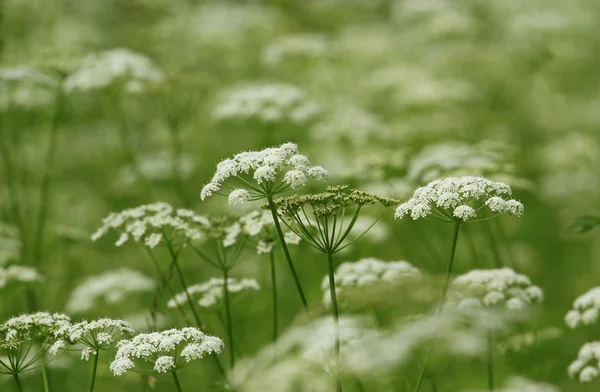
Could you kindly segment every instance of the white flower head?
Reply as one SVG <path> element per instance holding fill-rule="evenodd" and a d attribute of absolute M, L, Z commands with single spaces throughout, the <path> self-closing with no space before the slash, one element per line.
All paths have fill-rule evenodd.
<path fill-rule="evenodd" d="M 104 350 L 114 345 L 115 342 L 121 339 L 129 337 L 134 334 L 134 330 L 127 321 L 107 318 L 103 318 L 90 321 L 85 320 L 76 324 L 65 326 L 55 332 L 55 336 L 64 342 L 64 345 L 82 345 L 81 359 L 89 360 L 90 355 L 97 354 L 99 350 Z"/>
<path fill-rule="evenodd" d="M 198 298 L 198 304 L 202 307 L 211 307 L 217 304 L 222 300 L 224 293 L 224 284 L 225 282 L 223 278 L 212 278 L 205 282 L 188 286 L 187 292 L 192 299 Z M 227 289 L 230 294 L 236 295 L 250 291 L 258 291 L 261 287 L 255 279 L 245 278 L 242 279 L 228 278 L 227 283 Z M 175 308 L 183 305 L 187 303 L 188 297 L 184 291 L 169 300 L 167 304 L 169 308 Z"/>
<path fill-rule="evenodd" d="M 573 309 L 569 311 L 565 317 L 566 324 L 571 328 L 575 328 L 582 325 L 588 325 L 595 324 L 598 319 L 598 315 L 600 311 L 600 287 L 594 287 L 587 292 L 576 299 L 573 304 Z"/>
<path fill-rule="evenodd" d="M 15 350 L 24 345 L 53 345 L 57 340 L 55 337 L 56 332 L 71 325 L 71 320 L 67 315 L 56 313 L 52 314 L 47 312 L 36 312 L 10 318 L 0 325 L 0 349 Z"/>
<path fill-rule="evenodd" d="M 580 350 L 577 359 L 573 362 L 572 362 L 568 368 L 569 377 L 576 379 L 582 383 L 588 383 L 594 380 L 600 372 L 599 366 L 600 360 L 600 342 L 590 342 L 583 345 Z"/>
<path fill-rule="evenodd" d="M 270 253 L 276 245 L 275 234 L 275 226 L 271 212 L 266 210 L 262 210 L 258 211 L 253 211 L 246 215 L 240 218 L 240 222 L 244 231 L 252 238 L 257 241 L 257 254 L 263 254 Z M 284 239 L 287 245 L 298 245 L 301 239 L 300 237 L 293 232 L 282 228 L 284 230 Z"/>
<path fill-rule="evenodd" d="M 455 304 L 457 308 L 466 310 L 474 308 L 474 304 L 486 307 L 503 307 L 509 310 L 521 310 L 531 304 L 540 303 L 543 299 L 543 291 L 538 287 L 533 285 L 527 276 L 520 274 L 509 268 L 499 269 L 476 269 L 455 278 L 451 285 L 449 296 L 450 302 Z"/>
<path fill-rule="evenodd" d="M 159 332 L 143 333 L 126 340 L 122 340 L 118 343 L 115 358 L 110 365 L 110 370 L 116 375 L 121 375 L 134 368 L 145 364 L 151 366 L 150 370 L 161 373 L 177 370 L 187 365 L 194 360 L 200 359 L 209 354 L 222 352 L 223 344 L 221 339 L 207 335 L 196 328 L 187 327 L 180 329 L 171 329 Z"/>
<path fill-rule="evenodd" d="M 11 265 L 6 267 L 0 266 L 0 289 L 12 283 L 38 283 L 44 281 L 44 277 L 33 267 L 26 266 L 20 265 Z"/>
<path fill-rule="evenodd" d="M 505 198 L 513 193 L 509 185 L 479 177 L 467 176 L 463 177 L 450 177 L 433 181 L 426 185 L 415 190 L 412 198 L 398 206 L 394 218 L 402 218 L 409 214 L 414 220 L 422 218 L 432 218 L 444 221 L 455 222 L 460 222 L 489 219 L 501 214 L 521 216 L 524 211 L 523 205 L 518 201 Z"/>
<path fill-rule="evenodd" d="M 260 151 L 250 151 L 237 154 L 232 158 L 225 159 L 217 165 L 217 169 L 210 182 L 204 186 L 200 194 L 202 200 L 220 191 L 225 182 L 236 178 L 240 181 L 235 182 L 236 187 L 242 185 L 242 188 L 235 188 L 229 195 L 229 204 L 237 204 L 261 199 L 305 185 L 309 179 L 326 180 L 326 172 L 321 166 L 312 166 L 307 157 L 300 155 L 296 143 L 286 143 L 276 147 L 266 148 Z"/>
<path fill-rule="evenodd" d="M 18 108 L 27 110 L 31 110 L 49 105 L 55 100 L 58 81 L 49 76 L 40 73 L 28 67 L 20 67 L 18 68 L 0 68 L 0 88 L 2 91 L 0 98 L 0 110 L 4 111 L 13 108 Z"/>

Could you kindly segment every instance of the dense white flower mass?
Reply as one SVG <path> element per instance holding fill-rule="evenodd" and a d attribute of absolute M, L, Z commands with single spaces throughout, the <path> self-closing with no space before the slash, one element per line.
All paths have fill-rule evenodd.
<path fill-rule="evenodd" d="M 0 68 L 0 110 L 6 110 L 11 108 L 32 109 L 50 104 L 54 100 L 56 87 L 58 86 L 58 81 L 48 76 L 38 72 L 28 67 L 21 67 L 17 68 Z"/>
<path fill-rule="evenodd" d="M 211 307 L 220 302 L 224 294 L 224 278 L 212 278 L 205 282 L 188 286 L 187 291 L 191 298 L 197 297 L 199 305 L 203 307 Z M 228 278 L 227 284 L 228 292 L 232 294 L 237 294 L 249 291 L 257 291 L 261 287 L 255 279 L 245 278 L 242 279 Z M 185 292 L 178 294 L 173 298 L 168 301 L 168 307 L 175 308 L 188 302 L 188 298 Z"/>
<path fill-rule="evenodd" d="M 458 222 L 488 219 L 501 214 L 521 216 L 525 210 L 523 204 L 516 200 L 505 198 L 513 193 L 510 186 L 501 182 L 496 182 L 480 177 L 465 176 L 463 177 L 449 177 L 433 181 L 426 185 L 415 190 L 412 198 L 397 207 L 395 217 L 400 219 L 409 214 L 414 220 L 422 218 L 431 218 L 449 222 Z"/>
<path fill-rule="evenodd" d="M 251 151 L 238 153 L 234 157 L 223 160 L 217 165 L 217 169 L 210 182 L 203 187 L 200 195 L 203 200 L 220 190 L 228 180 L 234 184 L 226 184 L 235 187 L 242 187 L 229 192 L 229 202 L 233 204 L 265 198 L 267 193 L 275 194 L 304 185 L 309 179 L 324 180 L 328 174 L 321 166 L 312 166 L 308 158 L 300 154 L 297 145 L 293 143 L 285 143 L 277 147 L 266 148 L 260 151 Z"/>
<path fill-rule="evenodd" d="M 582 325 L 590 325 L 597 322 L 600 310 L 600 287 L 595 287 L 576 299 L 573 304 L 573 309 L 566 314 L 565 319 L 566 324 L 571 328 L 575 328 Z"/>
<path fill-rule="evenodd" d="M 296 35 L 282 37 L 269 44 L 262 52 L 262 58 L 264 63 L 270 66 L 277 66 L 286 61 L 291 61 L 299 59 L 315 59 L 326 55 L 330 49 L 330 44 L 324 36 L 317 34 L 298 34 Z"/>
<path fill-rule="evenodd" d="M 11 350 L 17 349 L 24 344 L 50 344 L 54 342 L 56 333 L 63 328 L 69 327 L 71 323 L 70 317 L 66 315 L 58 313 L 53 314 L 46 312 L 36 312 L 29 314 L 25 314 L 11 318 L 0 325 L 0 348 Z"/>
<path fill-rule="evenodd" d="M 272 251 L 276 243 L 275 238 L 275 227 L 271 211 L 261 210 L 259 211 L 253 211 L 246 215 L 240 218 L 240 222 L 244 231 L 250 236 L 258 240 L 256 249 L 258 254 L 268 253 Z M 296 245 L 300 243 L 301 238 L 293 232 L 285 229 L 284 234 L 284 239 L 287 245 Z"/>
<path fill-rule="evenodd" d="M 354 262 L 346 262 L 339 265 L 334 274 L 335 278 L 336 294 L 343 301 L 345 291 L 370 286 L 377 286 L 383 284 L 400 284 L 418 281 L 421 277 L 421 272 L 411 264 L 406 261 L 384 261 L 374 258 L 365 258 Z M 323 299 L 323 303 L 329 305 L 331 301 L 329 291 L 330 286 L 328 276 L 325 276 L 322 281 L 321 288 L 324 292 Z"/>
<path fill-rule="evenodd" d="M 513 377 L 501 388 L 494 390 L 500 392 L 560 392 L 561 390 L 554 386 L 544 382 L 533 381 L 519 377 Z"/>
<path fill-rule="evenodd" d="M 122 47 L 102 52 L 88 55 L 83 61 L 79 69 L 69 76 L 64 82 L 64 87 L 67 92 L 102 89 L 122 83 L 124 90 L 129 93 L 139 93 L 144 91 L 148 86 L 162 82 L 164 78 L 163 73 L 147 57 Z"/>
<path fill-rule="evenodd" d="M 134 270 L 123 268 L 120 269 L 107 271 L 99 275 L 90 277 L 76 287 L 72 292 L 66 306 L 66 311 L 75 313 L 88 311 L 98 305 L 98 301 L 103 300 L 109 304 L 114 304 L 126 299 L 128 295 L 140 292 L 146 292 L 152 290 L 155 285 L 153 280 Z"/>
<path fill-rule="evenodd" d="M 502 142 L 494 141 L 483 141 L 473 145 L 455 142 L 432 145 L 425 148 L 411 159 L 408 169 L 407 176 L 410 180 L 420 183 L 432 181 L 438 178 L 449 176 L 475 175 L 487 177 L 509 183 L 514 186 L 525 186 L 525 180 L 517 178 L 514 174 L 515 166 L 509 163 L 514 153 L 514 147 Z"/>
<path fill-rule="evenodd" d="M 225 94 L 220 105 L 215 108 L 213 116 L 216 120 L 245 121 L 256 121 L 267 124 L 277 124 L 286 122 L 293 124 L 305 124 L 315 119 L 322 112 L 319 104 L 307 98 L 305 92 L 294 86 L 283 84 L 258 84 L 238 88 Z"/>
<path fill-rule="evenodd" d="M 102 225 L 91 237 L 92 241 L 96 241 L 112 230 L 121 234 L 115 245 L 121 246 L 130 240 L 137 242 L 143 242 L 146 247 L 153 248 L 165 241 L 173 242 L 178 241 L 186 242 L 200 239 L 202 226 L 206 226 L 209 220 L 205 217 L 196 215 L 193 211 L 184 209 L 175 209 L 169 204 L 162 202 L 144 205 L 124 210 L 118 213 L 111 213 L 102 220 Z"/>
<path fill-rule="evenodd" d="M 532 284 L 527 276 L 520 274 L 509 268 L 499 269 L 476 269 L 455 278 L 451 285 L 449 296 L 451 302 L 455 303 L 458 309 L 469 310 L 480 306 L 491 307 L 504 307 L 510 310 L 519 310 L 533 303 L 540 303 L 543 299 L 543 291 L 538 287 Z"/>
<path fill-rule="evenodd" d="M 85 320 L 72 325 L 67 325 L 54 332 L 57 340 L 49 351 L 54 354 L 60 350 L 71 345 L 79 344 L 83 346 L 81 353 L 81 360 L 88 360 L 92 354 L 96 354 L 101 350 L 113 345 L 121 339 L 129 337 L 133 335 L 134 331 L 128 321 L 105 318 L 90 321 Z"/>
<path fill-rule="evenodd" d="M 588 383 L 596 379 L 600 371 L 600 342 L 590 342 L 584 344 L 580 350 L 577 359 L 573 362 L 572 362 L 568 368 L 568 373 L 570 377 L 578 380 L 583 383 Z"/>
<path fill-rule="evenodd" d="M 118 344 L 118 348 L 115 358 L 110 365 L 110 370 L 116 375 L 121 375 L 137 366 L 136 361 L 140 361 L 151 365 L 153 370 L 159 373 L 174 371 L 183 367 L 195 360 L 203 358 L 206 354 L 220 353 L 224 345 L 221 339 L 205 334 L 198 329 L 189 327 L 180 329 L 173 329 L 157 332 L 139 334 L 128 340 L 121 340 Z"/>
<path fill-rule="evenodd" d="M 11 265 L 4 267 L 0 266 L 0 289 L 12 283 L 34 283 L 43 281 L 44 277 L 40 274 L 36 268 L 27 266 L 17 265 Z"/>

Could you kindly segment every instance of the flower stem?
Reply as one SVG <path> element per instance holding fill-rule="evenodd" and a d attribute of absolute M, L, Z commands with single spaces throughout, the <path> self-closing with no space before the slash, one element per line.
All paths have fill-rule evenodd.
<path fill-rule="evenodd" d="M 223 288 L 224 294 L 224 300 L 226 316 L 227 324 L 227 330 L 229 343 L 230 361 L 230 368 L 233 369 L 235 362 L 235 354 L 233 334 L 233 329 L 231 313 L 231 308 L 229 292 L 228 287 L 228 271 L 225 267 L 223 270 L 224 284 Z"/>
<path fill-rule="evenodd" d="M 340 333 L 339 326 L 339 313 L 336 292 L 334 272 L 333 255 L 332 251 L 327 253 L 328 259 L 328 265 L 329 287 L 334 325 L 335 341 L 336 372 L 339 372 L 341 367 Z M 336 375 L 336 392 L 342 392 L 342 387 L 339 375 Z"/>
<path fill-rule="evenodd" d="M 176 387 L 177 392 L 183 392 L 182 388 L 177 375 L 175 371 L 171 372 L 173 379 L 174 382 Z"/>
<path fill-rule="evenodd" d="M 271 280 L 272 289 L 273 311 L 272 317 L 273 335 L 273 343 L 275 343 L 277 339 L 278 331 L 278 319 L 277 296 L 277 291 L 276 274 L 275 263 L 274 250 L 271 250 L 270 253 Z"/>
<path fill-rule="evenodd" d="M 89 392 L 93 392 L 95 384 L 96 375 L 98 362 L 99 352 L 99 350 L 97 350 L 95 355 L 94 356 L 94 360 L 93 364 L 91 380 L 90 385 Z"/>
<path fill-rule="evenodd" d="M 283 234 L 277 213 L 277 209 L 274 203 L 273 199 L 270 194 L 267 198 L 274 222 L 276 230 L 278 235 L 279 241 L 284 252 L 288 265 L 296 286 L 297 290 L 302 302 L 305 309 L 308 309 L 308 304 L 306 299 L 297 274 Z"/>
<path fill-rule="evenodd" d="M 489 242 L 491 250 L 493 255 L 496 268 L 502 268 L 504 265 L 498 248 L 497 243 L 492 232 L 491 221 L 485 223 L 485 232 Z"/>
<path fill-rule="evenodd" d="M 17 373 L 13 373 L 13 379 L 15 380 L 17 387 L 17 391 L 19 392 L 23 392 L 23 390 L 21 382 Z"/>
<path fill-rule="evenodd" d="M 455 222 L 454 227 L 453 237 L 452 244 L 450 249 L 445 278 L 444 285 L 442 289 L 441 296 L 441 301 L 436 313 L 439 315 L 442 313 L 445 304 L 450 281 L 451 274 L 455 255 L 459 232 L 460 226 L 460 222 Z M 415 387 L 414 392 L 420 391 L 424 378 L 426 370 L 431 354 L 433 350 L 433 341 L 426 353 L 424 364 Z"/>
<path fill-rule="evenodd" d="M 45 359 L 45 354 L 42 354 L 41 358 L 41 368 L 43 383 L 44 388 L 44 392 L 49 392 L 49 382 L 47 365 Z"/>
<path fill-rule="evenodd" d="M 495 390 L 494 389 L 494 383 L 493 360 L 493 334 L 490 330 L 488 333 L 488 343 L 487 362 L 488 384 L 488 389 L 491 391 Z"/>

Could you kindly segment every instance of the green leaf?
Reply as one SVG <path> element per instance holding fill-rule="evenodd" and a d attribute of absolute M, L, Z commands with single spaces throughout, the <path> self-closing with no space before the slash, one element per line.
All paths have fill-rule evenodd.
<path fill-rule="evenodd" d="M 592 230 L 598 226 L 600 226 L 600 217 L 596 216 L 591 216 L 583 216 L 575 219 L 573 223 L 568 227 L 567 232 L 575 234 L 583 234 L 588 232 Z"/>

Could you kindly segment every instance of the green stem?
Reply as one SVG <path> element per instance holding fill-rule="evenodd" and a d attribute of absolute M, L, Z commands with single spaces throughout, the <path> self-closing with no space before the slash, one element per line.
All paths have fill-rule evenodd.
<path fill-rule="evenodd" d="M 308 304 L 306 299 L 300 282 L 294 266 L 286 243 L 284 237 L 279 221 L 277 213 L 277 209 L 271 195 L 270 194 L 267 198 L 274 222 L 276 230 L 278 235 L 279 241 L 284 252 L 288 265 L 296 286 L 298 293 L 300 297 L 305 310 L 308 309 Z"/>
<path fill-rule="evenodd" d="M 235 364 L 235 354 L 233 333 L 233 329 L 231 313 L 231 308 L 229 292 L 228 287 L 228 270 L 223 268 L 224 287 L 223 285 L 224 296 L 224 300 L 226 316 L 227 324 L 227 331 L 229 343 L 230 361 L 230 368 L 233 369 Z"/>
<path fill-rule="evenodd" d="M 16 383 L 17 387 L 17 391 L 19 392 L 23 392 L 23 390 L 22 385 L 17 373 L 13 373 L 13 377 Z"/>
<path fill-rule="evenodd" d="M 488 389 L 491 391 L 495 390 L 494 389 L 494 383 L 493 360 L 493 334 L 490 330 L 488 333 L 488 342 L 487 363 L 488 385 Z"/>
<path fill-rule="evenodd" d="M 49 392 L 49 380 L 48 376 L 47 365 L 45 359 L 45 354 L 42 354 L 41 358 L 41 367 L 43 383 L 44 388 L 44 392 Z"/>
<path fill-rule="evenodd" d="M 272 311 L 273 311 L 272 315 L 273 339 L 273 343 L 275 343 L 277 339 L 278 331 L 278 318 L 277 295 L 277 291 L 276 274 L 275 263 L 274 250 L 271 250 L 270 255 L 271 278 L 272 294 L 273 307 Z"/>
<path fill-rule="evenodd" d="M 442 312 L 445 304 L 450 281 L 451 274 L 455 255 L 459 232 L 460 226 L 460 222 L 456 221 L 454 225 L 453 239 L 449 254 L 444 284 L 441 294 L 441 301 L 436 313 L 439 316 Z M 433 341 L 426 354 L 424 363 L 414 390 L 414 392 L 418 392 L 422 385 L 426 371 L 427 366 L 433 349 Z"/>
<path fill-rule="evenodd" d="M 95 384 L 96 375 L 98 362 L 99 352 L 100 351 L 96 351 L 96 354 L 94 355 L 94 359 L 92 371 L 91 381 L 90 385 L 89 392 L 93 392 Z"/>
<path fill-rule="evenodd" d="M 485 232 L 489 242 L 491 250 L 493 255 L 496 268 L 502 268 L 503 264 L 498 247 L 493 235 L 491 225 L 491 221 L 485 223 Z"/>
<path fill-rule="evenodd" d="M 175 384 L 177 392 L 183 392 L 182 388 L 177 375 L 175 371 L 174 371 L 172 372 L 171 372 L 173 380 Z"/>
<path fill-rule="evenodd" d="M 341 367 L 340 333 L 339 326 L 339 312 L 336 293 L 334 271 L 333 256 L 332 252 L 327 252 L 328 260 L 328 265 L 329 287 L 334 325 L 335 342 L 336 372 L 339 372 Z M 336 375 L 336 392 L 342 392 L 342 387 L 339 375 Z"/>

